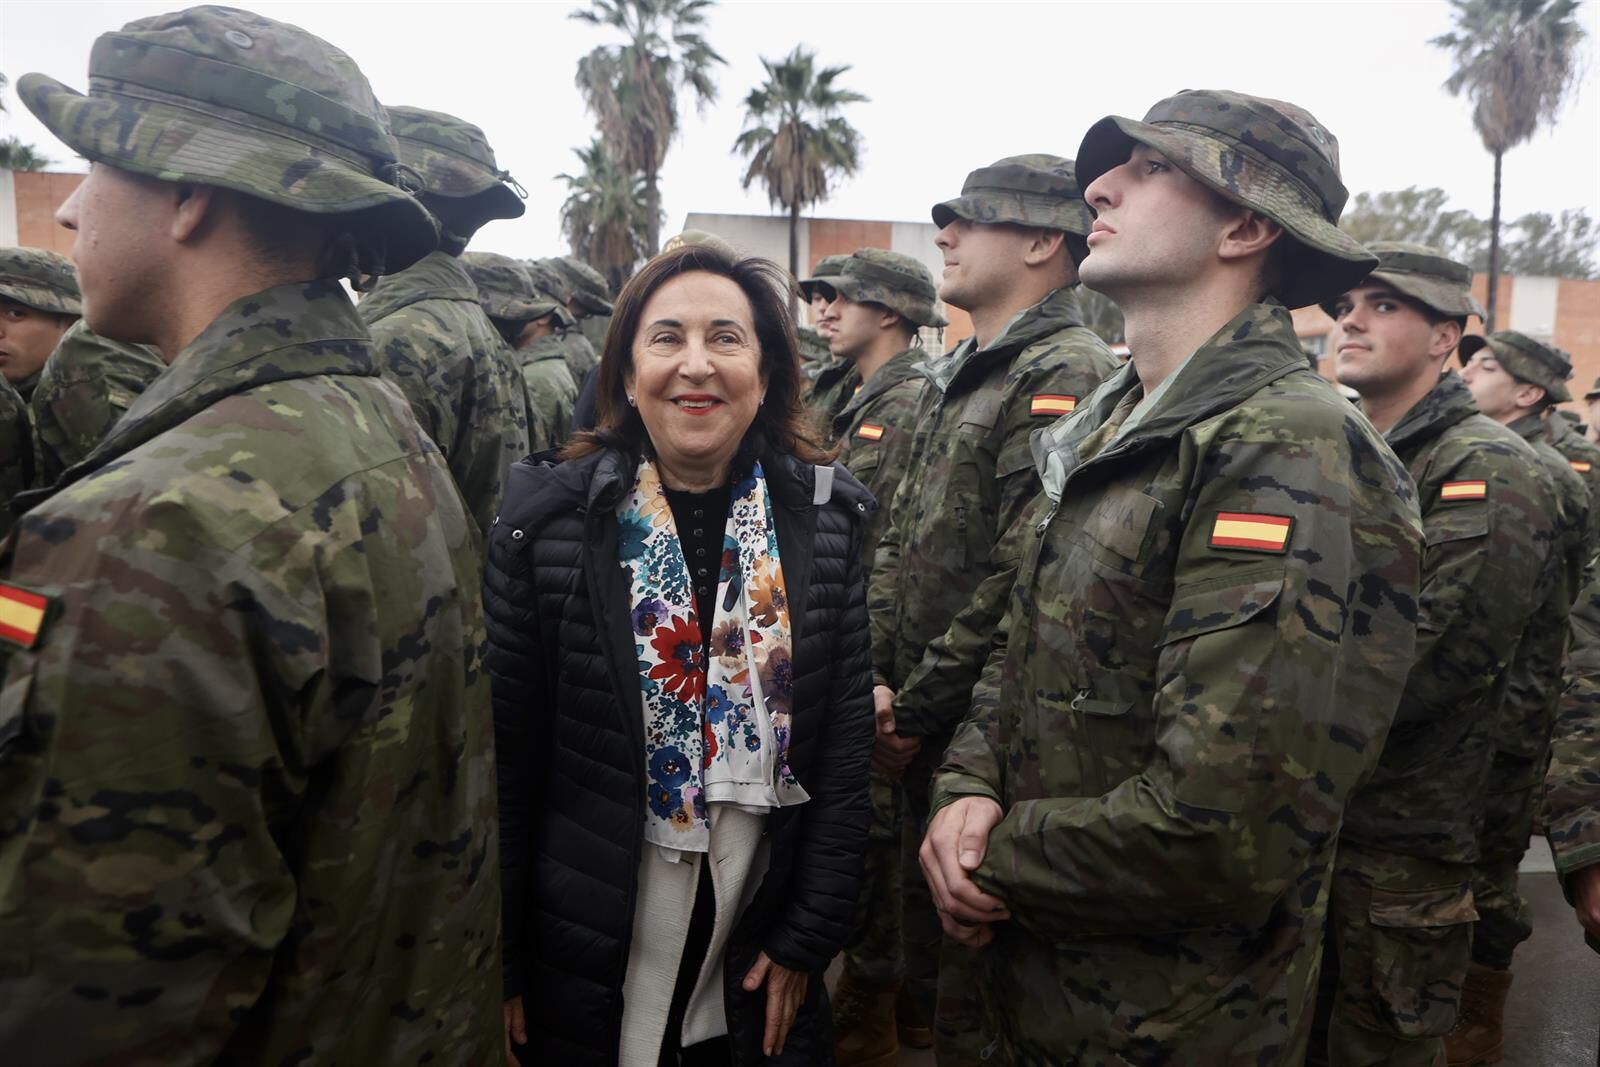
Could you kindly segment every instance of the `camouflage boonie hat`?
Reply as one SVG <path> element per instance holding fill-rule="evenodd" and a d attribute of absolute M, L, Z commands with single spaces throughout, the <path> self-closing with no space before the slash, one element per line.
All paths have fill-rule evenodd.
<path fill-rule="evenodd" d="M 732 244 L 719 236 L 702 230 L 690 229 L 682 232 L 667 240 L 661 249 L 662 253 L 673 251 L 685 245 L 705 245 L 716 249 L 727 255 L 737 257 L 739 254 Z"/>
<path fill-rule="evenodd" d="M 869 248 L 858 250 L 846 259 L 840 274 L 830 280 L 839 296 L 856 303 L 873 303 L 889 308 L 917 326 L 945 327 L 949 322 L 936 310 L 937 294 L 931 273 L 921 261 L 903 254 L 881 249 Z"/>
<path fill-rule="evenodd" d="M 303 29 L 245 11 L 208 6 L 136 20 L 95 40 L 89 62 L 89 93 L 85 96 L 40 73 L 25 74 L 16 85 L 20 99 L 49 130 L 76 152 L 89 160 L 168 182 L 194 182 L 229 189 L 315 216 L 342 216 L 383 250 L 383 269 L 394 272 L 412 264 L 437 246 L 439 237 L 433 216 L 400 183 L 416 184 L 399 161 L 399 148 L 364 75 L 348 55 Z"/>
<path fill-rule="evenodd" d="M 1561 350 L 1541 343 L 1517 331 L 1504 330 L 1488 336 L 1470 335 L 1463 338 L 1458 349 L 1458 359 L 1464 365 L 1479 351 L 1487 347 L 1495 359 L 1506 371 L 1519 380 L 1545 388 L 1548 399 L 1558 404 L 1573 399 L 1566 384 L 1573 374 L 1570 358 Z"/>
<path fill-rule="evenodd" d="M 0 297 L 42 312 L 76 316 L 82 316 L 81 294 L 74 267 L 68 259 L 52 251 L 34 248 L 10 247 L 0 249 Z"/>
<path fill-rule="evenodd" d="M 549 261 L 567 283 L 573 301 L 591 314 L 602 315 L 612 314 L 614 309 L 608 284 L 604 276 L 586 263 L 571 256 L 555 257 Z"/>
<path fill-rule="evenodd" d="M 548 297 L 557 304 L 556 316 L 561 326 L 568 327 L 575 325 L 576 320 L 566 305 L 573 292 L 563 274 L 555 267 L 553 259 L 525 260 L 524 266 L 532 283 L 536 297 Z"/>
<path fill-rule="evenodd" d="M 1477 316 L 1481 321 L 1486 314 L 1471 293 L 1472 271 L 1470 267 L 1447 258 L 1438 250 L 1426 245 L 1406 242 L 1376 242 L 1366 247 L 1379 258 L 1379 266 L 1360 285 L 1382 284 L 1442 315 L 1453 317 Z M 1336 318 L 1337 298 L 1331 298 L 1320 305 L 1330 316 Z"/>
<path fill-rule="evenodd" d="M 973 171 L 966 177 L 960 197 L 935 205 L 931 211 L 934 224 L 942 229 L 958 218 L 981 224 L 1007 223 L 1066 232 L 1086 237 L 1093 223 L 1093 215 L 1084 201 L 1073 160 L 1049 154 L 1027 154 L 1003 158 L 994 164 Z"/>
<path fill-rule="evenodd" d="M 510 257 L 488 252 L 466 252 L 460 260 L 478 289 L 480 305 L 490 317 L 516 322 L 524 322 L 542 318 L 558 311 L 557 301 L 547 295 L 539 294 L 525 266 Z"/>
<path fill-rule="evenodd" d="M 839 254 L 822 257 L 816 264 L 810 277 L 799 280 L 798 285 L 807 302 L 815 298 L 814 293 L 819 287 L 829 290 L 833 289 L 832 282 L 841 272 L 845 263 L 851 256 Z"/>
<path fill-rule="evenodd" d="M 526 192 L 507 171 L 501 170 L 481 128 L 449 114 L 406 106 L 388 107 L 389 125 L 399 147 L 401 161 L 420 176 L 424 193 L 452 199 L 480 198 L 483 202 L 482 221 L 519 218 L 525 213 Z"/>
<path fill-rule="evenodd" d="M 1079 183 L 1085 190 L 1102 174 L 1127 162 L 1136 143 L 1158 150 L 1184 172 L 1232 202 L 1256 211 L 1280 224 L 1291 242 L 1283 277 L 1273 294 L 1291 309 L 1321 302 L 1356 287 L 1378 264 L 1377 259 L 1336 225 L 1349 194 L 1340 177 L 1337 139 L 1311 115 L 1293 104 L 1222 90 L 1185 90 L 1156 104 L 1141 121 L 1119 116 L 1106 117 L 1089 129 L 1078 151 L 1076 171 Z"/>

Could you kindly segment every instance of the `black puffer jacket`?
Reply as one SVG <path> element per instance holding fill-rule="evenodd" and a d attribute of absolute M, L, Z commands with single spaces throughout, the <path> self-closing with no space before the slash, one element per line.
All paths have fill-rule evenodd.
<path fill-rule="evenodd" d="M 537 456 L 512 467 L 500 516 L 491 532 L 485 588 L 497 738 L 503 873 L 505 996 L 524 995 L 529 1039 L 524 1062 L 576 1067 L 616 1065 L 644 819 L 643 713 L 624 577 L 618 562 L 616 504 L 633 483 L 636 461 L 609 450 L 559 465 Z M 771 867 L 729 942 L 725 972 L 730 1033 L 739 1065 L 760 1063 L 766 991 L 746 995 L 738 984 L 758 952 L 814 976 L 783 1055 L 770 1063 L 831 1064 L 831 1025 L 821 973 L 846 939 L 857 895 L 869 816 L 865 786 L 872 742 L 870 650 L 860 558 L 862 531 L 875 506 L 869 493 L 836 464 L 826 502 L 814 504 L 819 469 L 781 455 L 763 459 L 792 613 L 795 683 L 790 765 L 812 800 L 769 816 Z"/>

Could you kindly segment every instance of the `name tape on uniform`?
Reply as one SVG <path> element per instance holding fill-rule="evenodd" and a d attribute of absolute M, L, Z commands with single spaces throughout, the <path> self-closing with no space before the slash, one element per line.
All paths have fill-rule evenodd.
<path fill-rule="evenodd" d="M 16 586 L 0 583 L 0 640 L 4 640 L 28 649 L 34 646 L 42 629 L 49 603 L 49 598 Z"/>
<path fill-rule="evenodd" d="M 1037 394 L 1032 396 L 1031 403 L 1031 416 L 1058 416 L 1071 414 L 1075 411 L 1077 400 L 1076 396 L 1055 394 Z"/>
<path fill-rule="evenodd" d="M 1290 517 L 1264 514 L 1220 512 L 1215 519 L 1209 543 L 1212 548 L 1278 553 L 1286 552 L 1294 520 Z"/>
<path fill-rule="evenodd" d="M 1484 500 L 1487 496 L 1487 482 L 1482 480 L 1474 480 L 1446 483 L 1442 485 L 1440 492 L 1440 501 Z"/>
<path fill-rule="evenodd" d="M 885 433 L 885 429 L 881 424 L 862 423 L 858 428 L 855 435 L 866 440 L 876 441 L 881 440 Z"/>

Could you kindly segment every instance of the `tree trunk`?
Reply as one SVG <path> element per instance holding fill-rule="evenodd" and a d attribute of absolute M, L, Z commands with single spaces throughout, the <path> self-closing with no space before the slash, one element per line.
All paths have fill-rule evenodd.
<path fill-rule="evenodd" d="M 798 240 L 800 209 L 798 202 L 794 202 L 789 205 L 788 248 L 788 260 L 790 276 L 798 282 L 799 276 L 799 244 Z"/>
<path fill-rule="evenodd" d="M 1487 283 L 1485 333 L 1493 333 L 1496 328 L 1498 285 L 1500 262 L 1500 235 L 1502 172 L 1503 151 L 1495 151 L 1494 156 L 1494 174 Z"/>
<path fill-rule="evenodd" d="M 652 162 L 645 170 L 646 232 L 648 256 L 654 256 L 660 249 L 660 196 L 658 184 L 658 167 Z"/>

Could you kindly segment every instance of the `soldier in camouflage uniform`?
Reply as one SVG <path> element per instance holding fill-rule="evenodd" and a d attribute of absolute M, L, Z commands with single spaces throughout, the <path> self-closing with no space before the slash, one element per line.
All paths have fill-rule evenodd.
<path fill-rule="evenodd" d="M 11 512 L 11 500 L 30 487 L 35 478 L 28 406 L 7 380 L 0 376 L 0 539 L 9 531 L 15 516 Z"/>
<path fill-rule="evenodd" d="M 1292 1067 L 1305 1059 L 1335 844 L 1347 797 L 1374 769 L 1414 653 L 1422 530 L 1407 471 L 1367 420 L 1307 365 L 1288 310 L 1349 290 L 1377 261 L 1335 227 L 1345 199 L 1334 137 L 1297 106 L 1222 91 L 1186 91 L 1157 104 L 1142 122 L 1114 116 L 1092 126 L 1077 153 L 1077 177 L 1098 216 L 1081 276 L 1124 310 L 1132 360 L 1065 418 L 1033 438 L 1045 493 L 1031 510 L 1001 639 L 939 772 L 923 861 L 949 932 L 981 948 L 983 996 L 1000 1030 L 991 1064 L 1193 1063 L 1216 1067 Z"/>
<path fill-rule="evenodd" d="M 950 734 L 967 710 L 1015 574 L 1016 539 L 1006 537 L 1039 489 L 1029 450 L 1029 436 L 1069 411 L 1116 368 L 1117 362 L 1101 339 L 1084 326 L 1073 288 L 1091 219 L 1069 160 L 1041 154 L 1010 157 L 969 173 L 960 195 L 931 209 L 946 267 L 939 296 L 970 314 L 978 332 L 941 360 L 921 365 L 926 382 L 910 464 L 893 501 L 868 591 L 881 730 L 875 760 L 880 769 L 904 769 L 906 894 L 904 922 L 908 996 L 901 998 L 901 1015 L 935 1021 L 939 1063 L 961 1067 L 977 1063 L 983 1045 L 967 947 L 945 942 L 915 856 L 928 815 L 928 788 Z"/>
<path fill-rule="evenodd" d="M 58 138 L 95 165 L 57 216 L 73 230 L 89 327 L 116 340 L 153 343 L 170 366 L 0 546 L 0 1045 L 14 1063 L 153 1065 L 214 1063 L 486 1064 L 499 1054 L 498 876 L 493 755 L 475 532 L 443 459 L 394 384 L 384 381 L 368 333 L 338 282 L 407 267 L 437 243 L 434 220 L 399 186 L 398 150 L 365 78 L 345 54 L 300 29 L 234 9 L 205 7 L 143 19 L 96 40 L 87 97 L 36 73 L 19 80 L 19 97 Z"/>
<path fill-rule="evenodd" d="M 571 434 L 578 387 L 567 364 L 562 340 L 558 332 L 566 312 L 553 298 L 538 292 L 523 263 L 495 253 L 467 253 L 463 261 L 478 290 L 481 306 L 519 362 L 532 454 L 561 446 Z"/>
<path fill-rule="evenodd" d="M 1445 1041 L 1449 1063 L 1495 1062 L 1500 1055 L 1504 1003 L 1512 980 L 1511 963 L 1516 946 L 1532 935 L 1531 915 L 1518 890 L 1518 867 L 1532 833 L 1538 793 L 1545 773 L 1558 706 L 1569 629 L 1568 616 L 1580 589 L 1586 585 L 1596 548 L 1592 504 L 1581 478 L 1548 442 L 1544 414 L 1552 405 L 1569 400 L 1570 363 L 1562 353 L 1514 331 L 1500 331 L 1488 337 L 1468 336 L 1460 344 L 1463 375 L 1482 413 L 1504 424 L 1534 446 L 1557 489 L 1558 552 L 1564 563 L 1543 605 L 1525 629 L 1508 672 L 1507 692 L 1492 739 L 1494 754 L 1478 836 L 1479 858 L 1474 870 L 1473 891 L 1478 918 L 1457 1027 Z"/>
<path fill-rule="evenodd" d="M 1505 426 L 1479 413 L 1467 387 L 1454 372 L 1441 373 L 1470 317 L 1484 315 L 1470 291 L 1471 269 L 1424 245 L 1381 243 L 1370 246 L 1380 267 L 1356 287 L 1322 306 L 1336 322 L 1329 338 L 1339 381 L 1360 393 L 1363 410 L 1405 464 L 1417 489 L 1425 535 L 1418 642 L 1397 713 L 1373 778 L 1351 795 L 1338 845 L 1314 1040 L 1308 1062 L 1343 1067 L 1433 1067 L 1455 1019 L 1468 968 L 1473 927 L 1472 874 L 1498 715 L 1505 694 L 1507 670 L 1521 634 L 1547 595 L 1562 559 L 1555 550 L 1556 490 L 1533 448 Z"/>
<path fill-rule="evenodd" d="M 602 352 L 613 312 L 612 294 L 605 278 L 595 268 L 573 256 L 563 256 L 546 261 L 565 282 L 570 294 L 567 304 L 568 311 L 576 318 L 578 329 L 596 354 Z"/>
<path fill-rule="evenodd" d="M 829 349 L 826 358 L 813 362 L 804 369 L 811 385 L 806 398 L 807 406 L 821 419 L 825 429 L 830 428 L 832 419 L 845 407 L 862 383 L 852 364 L 834 357 L 831 351 L 831 326 L 826 317 L 827 310 L 836 295 L 831 283 L 849 257 L 844 255 L 822 257 L 817 264 L 812 276 L 797 283 L 811 308 L 814 317 L 816 334 Z"/>
<path fill-rule="evenodd" d="M 1592 500 L 1600 500 L 1600 447 L 1589 441 L 1577 427 L 1568 413 L 1552 407 L 1547 414 L 1547 435 L 1550 445 L 1567 460 L 1570 466 L 1583 480 Z M 1600 522 L 1600 511 L 1596 511 L 1596 520 Z"/>
<path fill-rule="evenodd" d="M 554 259 L 528 260 L 524 264 L 532 281 L 536 295 L 550 299 L 560 307 L 555 324 L 563 355 L 576 386 L 581 387 L 586 376 L 598 366 L 599 358 L 596 350 L 579 328 L 577 315 L 571 309 L 573 289 Z"/>
<path fill-rule="evenodd" d="M 1570 616 L 1571 639 L 1542 805 L 1546 833 L 1566 897 L 1573 904 L 1589 945 L 1600 953 L 1600 778 L 1595 769 L 1600 766 L 1600 580 L 1593 580 L 1580 594 Z"/>
<path fill-rule="evenodd" d="M 12 247 L 0 249 L 0 373 L 26 402 L 30 399 L 43 367 L 69 326 L 82 314 L 81 297 L 74 267 L 64 256 L 44 249 Z"/>
<path fill-rule="evenodd" d="M 167 368 L 158 353 L 148 347 L 113 341 L 93 333 L 81 319 L 68 329 L 42 371 L 29 403 L 34 427 L 35 486 L 42 489 L 51 486 L 69 468 L 85 457 L 107 434 L 132 403 Z"/>
<path fill-rule="evenodd" d="M 441 224 L 441 247 L 405 271 L 379 279 L 357 306 L 382 359 L 383 373 L 401 387 L 425 432 L 440 446 L 471 515 L 485 538 L 498 510 L 503 479 L 510 466 L 528 454 L 526 416 L 518 367 L 480 306 L 476 289 L 459 258 L 478 229 L 492 220 L 519 218 L 526 210 L 512 178 L 499 168 L 481 128 L 451 115 L 412 107 L 391 107 L 387 113 L 405 165 L 420 175 L 424 186 L 417 196 Z"/>
<path fill-rule="evenodd" d="M 853 253 L 830 280 L 835 296 L 827 312 L 834 356 L 853 366 L 864 384 L 832 422 L 832 437 L 841 443 L 839 461 L 880 500 L 890 499 L 908 465 L 925 378 L 916 365 L 926 356 L 918 340 L 920 327 L 947 325 L 937 308 L 937 291 L 930 272 L 918 259 L 891 251 L 868 248 Z M 899 916 L 903 891 L 901 803 L 898 781 L 874 769 L 868 790 L 873 814 L 860 902 L 858 932 L 845 950 L 843 972 L 834 998 L 836 1061 L 839 1067 L 893 1063 L 898 1055 L 894 1004 L 904 973 Z M 869 523 L 863 543 L 865 566 L 870 569 L 887 512 L 881 507 Z"/>

